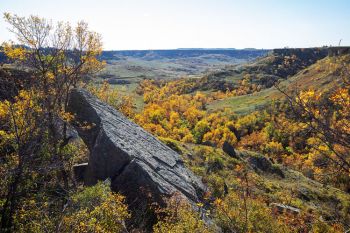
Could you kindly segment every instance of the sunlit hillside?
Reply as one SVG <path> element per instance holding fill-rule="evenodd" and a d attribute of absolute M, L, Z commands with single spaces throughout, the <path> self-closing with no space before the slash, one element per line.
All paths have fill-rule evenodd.
<path fill-rule="evenodd" d="M 67 1 L 12 0 L 0 3 L 0 233 L 270 233 L 350 233 L 350 65 L 349 2 L 341 0 L 322 1 L 194 0 L 162 1 L 158 0 L 98 1 Z"/>

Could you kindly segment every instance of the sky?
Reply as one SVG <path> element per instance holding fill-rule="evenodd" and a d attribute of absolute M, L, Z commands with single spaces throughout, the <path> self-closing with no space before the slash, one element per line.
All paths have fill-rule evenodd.
<path fill-rule="evenodd" d="M 194 48 L 249 48 L 266 49 L 288 47 L 312 47 L 328 45 L 336 46 L 342 40 L 341 45 L 350 45 L 350 0 L 227 0 L 0 0 L 0 13 L 8 12 L 22 16 L 36 15 L 56 21 L 68 21 L 74 24 L 81 19 L 88 22 L 91 29 L 102 34 L 104 49 L 109 50 L 159 49 Z M 14 38 L 8 30 L 9 25 L 0 17 L 0 42 Z"/>

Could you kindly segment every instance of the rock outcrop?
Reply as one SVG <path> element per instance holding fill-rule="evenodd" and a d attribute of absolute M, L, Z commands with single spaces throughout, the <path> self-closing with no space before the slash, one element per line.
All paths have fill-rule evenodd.
<path fill-rule="evenodd" d="M 300 209 L 290 206 L 279 203 L 271 203 L 270 205 L 271 209 L 272 207 L 273 213 L 284 214 L 282 213 L 287 213 L 291 214 L 296 215 L 300 214 Z"/>
<path fill-rule="evenodd" d="M 169 196 L 175 193 L 179 194 L 187 199 L 192 203 L 200 202 L 205 191 L 205 187 L 199 179 L 190 171 L 185 167 L 183 162 L 178 154 L 136 124 L 129 120 L 119 112 L 107 104 L 100 101 L 85 90 L 79 89 L 75 89 L 71 92 L 68 110 L 75 115 L 75 121 L 74 126 L 89 149 L 90 155 L 86 173 L 84 176 L 86 184 L 93 184 L 100 180 L 111 179 L 112 189 L 125 195 L 129 201 L 145 199 L 145 195 L 144 190 L 150 192 L 154 198 L 160 199 L 164 196 Z"/>
<path fill-rule="evenodd" d="M 251 156 L 246 159 L 250 166 L 251 166 L 257 171 L 259 170 L 263 172 L 267 172 L 273 174 L 275 174 L 283 178 L 285 177 L 283 172 L 278 166 L 274 166 L 269 159 L 262 155 L 253 155 L 255 156 Z"/>
<path fill-rule="evenodd" d="M 236 152 L 234 147 L 229 143 L 226 141 L 225 141 L 222 147 L 223 151 L 231 157 L 234 158 L 239 159 L 239 158 Z"/>

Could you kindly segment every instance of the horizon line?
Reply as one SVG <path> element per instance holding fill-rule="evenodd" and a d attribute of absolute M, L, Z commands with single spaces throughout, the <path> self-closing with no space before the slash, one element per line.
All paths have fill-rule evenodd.
<path fill-rule="evenodd" d="M 253 48 L 255 47 L 249 48 L 230 48 L 222 47 L 224 48 L 216 47 L 208 48 L 204 47 L 192 48 L 164 48 L 158 49 L 160 48 L 144 49 L 103 49 L 103 51 L 157 51 L 176 50 L 265 50 L 284 49 L 306 49 L 325 48 L 335 48 L 350 47 L 350 45 L 344 45 L 340 46 L 322 46 L 302 47 L 291 47 L 285 46 L 287 47 L 266 48 Z"/>

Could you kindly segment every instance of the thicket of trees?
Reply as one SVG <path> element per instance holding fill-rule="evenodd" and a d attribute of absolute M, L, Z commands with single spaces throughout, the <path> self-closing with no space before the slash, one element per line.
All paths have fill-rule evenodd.
<path fill-rule="evenodd" d="M 26 69 L 29 76 L 24 89 L 21 80 L 12 80 L 7 91 L 10 97 L 0 103 L 0 144 L 1 152 L 0 163 L 1 185 L 0 198 L 1 220 L 0 232 L 114 232 L 124 228 L 123 221 L 128 217 L 127 208 L 123 203 L 124 199 L 116 194 L 112 194 L 107 186 L 100 185 L 80 191 L 72 177 L 71 168 L 73 162 L 78 160 L 80 156 L 84 156 L 84 147 L 78 142 L 70 143 L 71 137 L 68 133 L 68 122 L 74 117 L 66 112 L 67 102 L 70 90 L 103 67 L 103 63 L 96 58 L 102 51 L 101 35 L 89 30 L 88 25 L 84 22 L 80 22 L 74 27 L 67 23 L 61 22 L 54 24 L 50 21 L 33 15 L 27 18 L 5 13 L 4 17 L 17 39 L 16 45 L 12 43 L 4 43 L 3 51 L 17 69 Z"/>
<path fill-rule="evenodd" d="M 264 110 L 243 116 L 237 116 L 231 111 L 227 109 L 222 111 L 208 112 L 205 107 L 214 100 L 230 97 L 235 90 L 225 93 L 219 91 L 207 93 L 199 92 L 189 94 L 188 90 L 192 83 L 182 80 L 177 80 L 164 83 L 151 80 L 146 80 L 141 83 L 138 89 L 138 93 L 143 95 L 145 106 L 141 112 L 129 114 L 136 122 L 155 135 L 184 142 L 211 145 L 221 147 L 225 141 L 239 148 L 261 152 L 270 157 L 279 163 L 284 163 L 298 170 L 302 170 L 309 176 L 320 181 L 335 185 L 347 191 L 349 177 L 349 116 L 349 56 L 343 56 L 329 60 L 330 74 L 343 77 L 343 85 L 328 92 L 309 90 L 300 91 L 291 94 L 276 86 L 286 97 L 287 102 L 279 101 L 272 104 Z M 129 110 L 133 108 L 129 105 Z"/>

